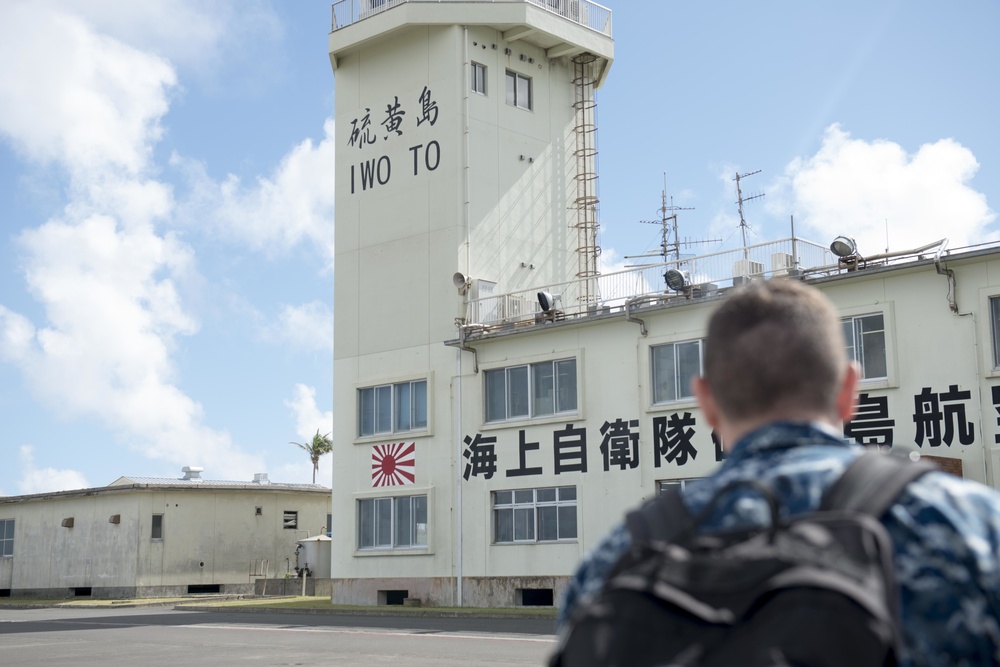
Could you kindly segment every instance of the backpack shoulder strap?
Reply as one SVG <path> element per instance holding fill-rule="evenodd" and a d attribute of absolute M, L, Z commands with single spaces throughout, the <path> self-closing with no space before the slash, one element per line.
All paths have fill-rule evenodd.
<path fill-rule="evenodd" d="M 646 542 L 671 542 L 687 532 L 690 526 L 691 516 L 681 498 L 679 488 L 670 487 L 657 497 L 650 500 L 626 516 L 626 525 L 634 545 Z"/>
<path fill-rule="evenodd" d="M 900 456 L 870 450 L 853 461 L 842 475 L 824 493 L 819 510 L 836 510 L 857 511 L 879 519 L 893 503 L 906 485 L 926 473 L 935 469 L 930 463 L 920 461 L 916 462 Z"/>

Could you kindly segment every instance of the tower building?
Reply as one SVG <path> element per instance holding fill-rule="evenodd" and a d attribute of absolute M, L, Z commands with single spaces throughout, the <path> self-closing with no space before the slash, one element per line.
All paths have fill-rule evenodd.
<path fill-rule="evenodd" d="M 496 540 L 494 532 L 512 530 L 527 517 L 513 502 L 497 529 L 492 495 L 463 491 L 470 465 L 490 465 L 469 438 L 481 431 L 488 411 L 520 409 L 519 370 L 510 380 L 510 406 L 486 405 L 477 355 L 462 341 L 469 321 L 517 321 L 542 310 L 536 299 L 490 297 L 573 280 L 583 288 L 559 297 L 587 307 L 598 268 L 594 92 L 604 83 L 613 57 L 610 10 L 586 0 L 435 1 L 347 0 L 334 4 L 329 49 L 335 80 L 336 139 L 333 541 L 334 601 L 361 604 L 387 603 L 404 596 L 439 604 L 504 605 L 525 591 L 558 589 L 552 578 L 567 575 L 580 552 L 577 541 L 555 542 L 551 554 L 521 553 Z M 548 401 L 550 412 L 576 400 L 575 368 L 557 361 L 534 367 L 537 401 Z M 559 491 L 554 489 L 553 518 L 559 514 Z M 494 384 L 506 382 L 505 372 L 489 376 Z"/>

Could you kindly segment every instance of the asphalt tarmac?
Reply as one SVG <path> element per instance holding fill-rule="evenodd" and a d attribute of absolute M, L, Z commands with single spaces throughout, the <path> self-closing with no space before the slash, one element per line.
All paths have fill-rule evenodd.
<path fill-rule="evenodd" d="M 38 609 L 0 609 L 0 664 L 10 667 L 137 665 L 141 667 L 175 667 L 183 665 L 237 666 L 380 665 L 430 666 L 543 665 L 555 645 L 552 619 L 516 618 L 493 619 L 473 618 L 383 617 L 274 613 L 244 613 L 177 610 L 167 608 L 105 609 L 42 608 Z"/>

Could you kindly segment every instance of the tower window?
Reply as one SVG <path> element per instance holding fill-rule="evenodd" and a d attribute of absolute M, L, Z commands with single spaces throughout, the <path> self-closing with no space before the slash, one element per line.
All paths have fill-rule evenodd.
<path fill-rule="evenodd" d="M 532 80 L 530 78 L 509 70 L 506 73 L 506 102 L 510 105 L 527 110 L 532 110 Z"/>
<path fill-rule="evenodd" d="M 471 88 L 472 92 L 478 93 L 483 95 L 487 95 L 487 81 L 486 77 L 487 71 L 487 67 L 479 63 L 473 62 L 471 64 Z"/>

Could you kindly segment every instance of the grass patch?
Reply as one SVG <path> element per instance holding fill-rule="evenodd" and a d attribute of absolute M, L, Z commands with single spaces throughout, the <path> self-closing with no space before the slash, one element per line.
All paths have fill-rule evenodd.
<path fill-rule="evenodd" d="M 175 604 L 191 600 L 190 598 L 184 597 L 170 597 L 160 598 L 127 599 L 84 599 L 72 598 L 62 601 L 58 606 L 89 607 L 108 608 L 121 606 L 150 605 L 150 606 Z"/>

